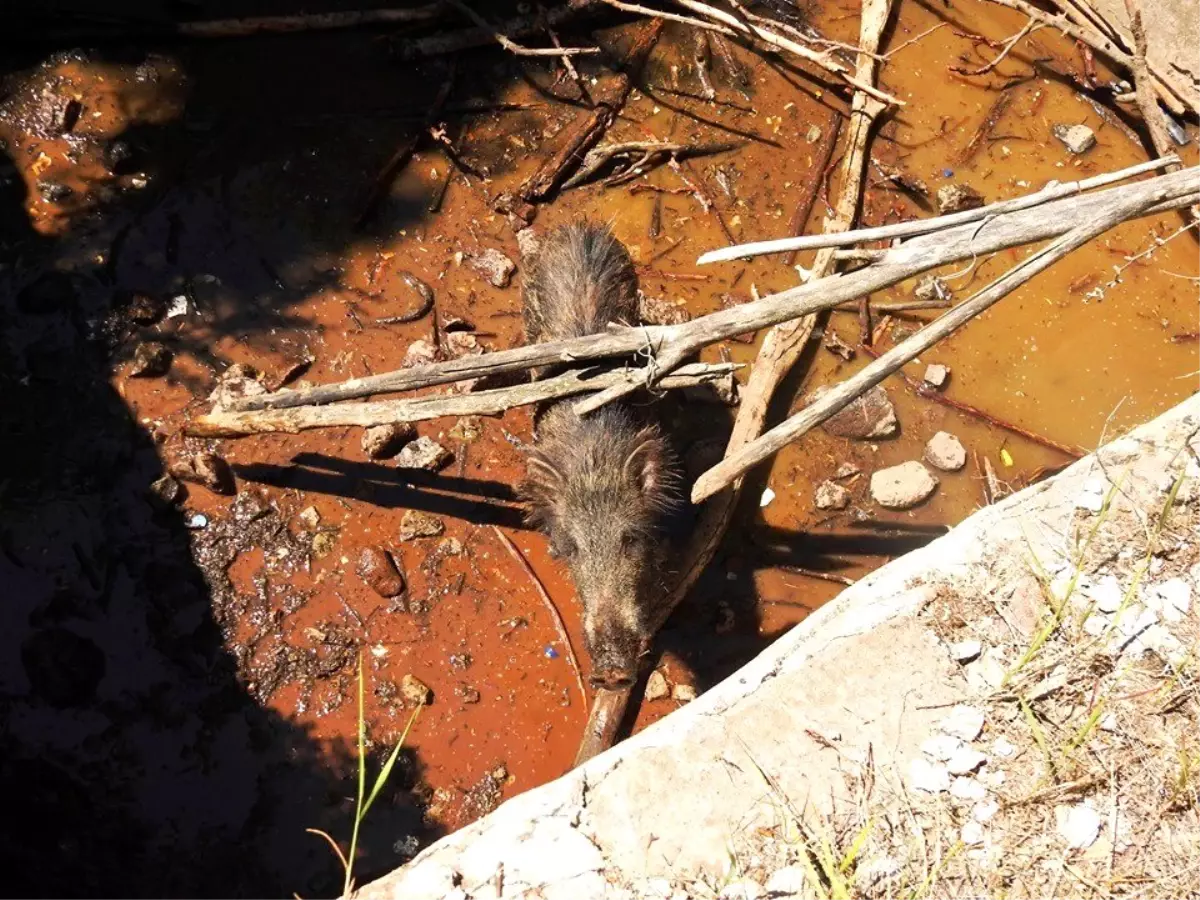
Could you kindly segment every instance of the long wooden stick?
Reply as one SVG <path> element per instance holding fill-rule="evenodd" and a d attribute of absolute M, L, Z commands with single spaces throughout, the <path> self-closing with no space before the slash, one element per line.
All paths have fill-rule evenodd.
<path fill-rule="evenodd" d="M 746 259 L 767 254 L 846 246 L 866 242 L 910 237 L 1029 208 L 1105 186 L 1143 174 L 1168 168 L 1181 162 L 1176 154 L 1167 154 L 1158 159 L 1141 163 L 1119 171 L 1067 183 L 1051 182 L 1035 193 L 948 215 L 836 233 L 824 233 L 757 242 L 722 248 L 704 253 L 697 260 L 698 264 Z"/>
<path fill-rule="evenodd" d="M 749 469 L 821 423 L 859 396 L 1063 257 L 1115 225 L 1158 208 L 1175 208 L 1190 205 L 1200 198 L 1200 170 L 1189 169 L 1190 185 L 1182 192 L 1174 193 L 1164 184 L 1176 176 L 1169 175 L 1150 183 L 1155 191 L 1125 191 L 1107 208 L 1076 220 L 1082 223 L 1066 232 L 1049 245 L 1024 260 L 976 295 L 960 304 L 853 376 L 832 389 L 819 400 L 701 475 L 693 487 L 692 502 L 698 503 L 732 483 Z"/>
<path fill-rule="evenodd" d="M 600 371 L 588 369 L 570 371 L 540 381 L 472 393 L 381 401 L 229 412 L 220 408 L 198 417 L 185 426 L 184 434 L 206 437 L 235 437 L 272 432 L 295 433 L 308 429 L 352 426 L 369 427 L 375 425 L 422 421 L 444 417 L 499 414 L 508 409 L 602 389 L 615 383 L 644 381 L 640 372 L 630 370 Z M 665 389 L 681 389 L 707 384 L 729 375 L 739 367 L 733 363 L 684 365 L 659 383 Z"/>
<path fill-rule="evenodd" d="M 752 302 L 699 317 L 681 325 L 612 328 L 608 333 L 530 345 L 309 388 L 288 390 L 237 400 L 227 408 L 232 411 L 288 407 L 324 403 L 414 389 L 554 364 L 644 353 L 654 353 L 659 376 L 670 371 L 703 346 L 851 301 L 943 265 L 971 259 L 1012 247 L 1054 238 L 1068 232 L 1072 222 L 1093 218 L 1120 200 L 1174 192 L 1179 195 L 1195 188 L 1200 170 L 1194 167 L 1155 179 L 1056 201 L 1038 208 L 1002 215 L 980 224 L 969 223 L 913 239 L 905 244 L 885 251 L 873 265 L 830 278 L 821 279 Z M 1161 202 L 1162 210 L 1178 208 L 1173 198 Z M 663 363 L 670 358 L 676 360 L 670 367 Z"/>

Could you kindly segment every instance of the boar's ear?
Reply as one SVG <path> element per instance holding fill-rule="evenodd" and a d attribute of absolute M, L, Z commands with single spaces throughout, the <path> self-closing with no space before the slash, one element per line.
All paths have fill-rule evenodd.
<path fill-rule="evenodd" d="M 532 506 L 531 518 L 535 523 L 545 521 L 548 517 L 548 512 L 561 492 L 564 482 L 564 477 L 558 468 L 542 453 L 534 450 L 528 454 L 526 476 L 518 486 L 518 494 Z"/>
<path fill-rule="evenodd" d="M 645 493 L 651 496 L 665 496 L 671 474 L 668 468 L 666 445 L 655 428 L 647 428 L 639 433 L 633 449 L 624 463 L 624 472 L 627 477 L 633 479 Z"/>

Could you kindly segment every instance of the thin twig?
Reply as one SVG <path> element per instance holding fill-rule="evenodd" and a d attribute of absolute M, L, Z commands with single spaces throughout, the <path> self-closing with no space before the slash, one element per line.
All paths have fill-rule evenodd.
<path fill-rule="evenodd" d="M 789 565 L 780 565 L 776 567 L 783 571 L 809 578 L 837 583 L 849 586 L 855 584 L 855 580 L 848 577 Z"/>
<path fill-rule="evenodd" d="M 1086 454 L 1082 449 L 1059 442 L 1002 419 L 972 405 L 951 398 L 943 394 L 906 374 L 900 369 L 895 374 L 900 375 L 907 387 L 919 396 L 925 398 L 1037 444 L 1075 459 L 1081 458 Z M 863 352 L 874 359 L 879 360 L 883 354 L 873 348 L 862 346 Z"/>
<path fill-rule="evenodd" d="M 1021 40 L 1046 25 L 1030 19 L 1022 29 L 1004 42 L 1001 52 L 989 62 L 977 69 L 969 69 L 959 66 L 950 66 L 950 71 L 966 76 L 976 76 L 985 74 L 993 70 L 1015 47 Z"/>
<path fill-rule="evenodd" d="M 565 57 L 581 55 L 592 55 L 600 53 L 599 47 L 575 48 L 528 48 L 513 41 L 502 32 L 493 28 L 487 21 L 462 0 L 444 0 L 469 18 L 479 27 L 490 31 L 496 42 L 507 51 L 518 56 L 543 57 Z"/>
<path fill-rule="evenodd" d="M 498 527 L 493 525 L 492 529 L 506 549 L 523 570 L 535 588 L 543 603 L 550 612 L 558 634 L 566 648 L 571 665 L 577 681 L 583 703 L 587 704 L 588 698 L 578 659 L 561 615 L 541 581 L 519 549 Z"/>
<path fill-rule="evenodd" d="M 749 258 L 766 254 L 844 246 L 875 241 L 885 241 L 925 234 L 945 228 L 982 220 L 1003 214 L 1026 209 L 1175 165 L 1180 161 L 1178 156 L 1172 154 L 1117 171 L 1073 182 L 1061 183 L 1052 180 L 1039 192 L 948 215 L 829 234 L 820 234 L 751 243 L 709 251 L 698 257 L 697 265 Z"/>

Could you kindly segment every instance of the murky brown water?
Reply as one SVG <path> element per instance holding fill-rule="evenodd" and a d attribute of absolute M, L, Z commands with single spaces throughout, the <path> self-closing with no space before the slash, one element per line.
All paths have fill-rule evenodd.
<path fill-rule="evenodd" d="M 400 176 L 367 235 L 351 227 L 374 174 L 419 120 L 444 76 L 439 63 L 408 70 L 386 63 L 370 35 L 343 34 L 186 44 L 140 64 L 71 57 L 14 75 L 0 130 L 25 185 L 28 240 L 48 249 L 50 263 L 23 257 L 6 277 L 6 302 L 45 265 L 77 273 L 79 293 L 101 319 L 111 294 L 130 289 L 186 299 L 158 325 L 132 329 L 119 344 L 110 384 L 144 434 L 127 489 L 140 492 L 178 453 L 208 445 L 179 435 L 228 363 L 247 362 L 273 378 L 311 355 L 304 381 L 319 383 L 398 368 L 411 341 L 430 338 L 430 323 L 376 325 L 412 303 L 399 273 L 409 271 L 435 288 L 439 316 L 469 319 L 488 350 L 519 343 L 519 279 L 497 290 L 455 256 L 494 247 L 519 261 L 516 238 L 488 200 L 521 181 L 579 110 L 546 95 L 575 91 L 550 63 L 524 64 L 486 52 L 463 58 L 450 106 L 505 102 L 521 109 L 444 117 L 465 160 L 492 173 L 488 181 L 453 173 L 438 212 L 430 212 L 451 163 L 426 141 Z M 507 533 L 540 577 L 581 648 L 578 606 L 540 536 L 524 530 L 510 492 L 521 471 L 515 440 L 529 440 L 529 414 L 521 410 L 483 421 L 479 437 L 464 441 L 449 420 L 419 426 L 456 455 L 440 479 L 414 487 L 391 464 L 367 461 L 356 428 L 211 443 L 236 467 L 240 499 L 262 509 L 239 514 L 228 499 L 194 486 L 170 529 L 206 516 L 191 544 L 222 639 L 209 652 L 231 656 L 240 690 L 265 706 L 273 725 L 248 740 L 282 760 L 294 740 L 328 776 L 295 788 L 290 768 L 248 765 L 247 808 L 211 817 L 214 830 L 263 847 L 268 881 L 298 872 L 282 889 L 308 891 L 336 874 L 334 861 L 304 827 L 325 827 L 342 839 L 349 828 L 347 747 L 355 741 L 354 651 L 365 649 L 371 690 L 366 712 L 371 739 L 385 748 L 408 719 L 388 688 L 413 673 L 435 692 L 413 732 L 405 795 L 427 819 L 388 821 L 369 862 L 382 870 L 403 860 L 405 828 L 423 839 L 466 823 L 489 805 L 480 784 L 501 764 L 505 797 L 562 774 L 576 750 L 587 707 L 546 607 L 492 529 Z M 894 379 L 886 384 L 903 428 L 897 439 L 857 444 L 815 432 L 785 451 L 755 480 L 713 570 L 663 633 L 669 679 L 708 687 L 840 590 L 839 585 L 787 572 L 783 565 L 858 577 L 959 521 L 984 501 L 978 468 L 944 476 L 933 499 L 912 513 L 890 513 L 870 504 L 865 484 L 872 469 L 918 457 L 931 434 L 947 429 L 1014 486 L 1066 461 L 1061 455 L 916 396 Z M 1107 434 L 1154 416 L 1197 388 L 1196 240 L 1185 234 L 1113 277 L 1114 267 L 1179 228 L 1178 215 L 1126 224 L 1059 264 L 921 360 L 951 367 L 948 395 L 1061 442 L 1092 448 Z M 643 290 L 700 314 L 720 308 L 723 293 L 766 293 L 796 284 L 796 273 L 776 258 L 696 268 L 699 252 L 726 244 L 717 214 L 738 242 L 783 236 L 814 165 L 814 146 L 841 100 L 824 88 L 739 51 L 753 79 L 748 97 L 719 81 L 719 104 L 686 97 L 699 91 L 687 38 L 669 29 L 610 139 L 745 140 L 737 151 L 691 162 L 683 175 L 703 185 L 718 213 L 706 212 L 692 195 L 591 187 L 569 191 L 539 213 L 538 229 L 590 215 L 609 221 L 641 266 Z M 969 183 L 991 201 L 1140 162 L 1146 153 L 1123 117 L 1090 101 L 1031 57 L 1082 73 L 1078 49 L 1043 32 L 984 77 L 948 75 L 948 65 L 979 66 L 995 53 L 962 31 L 1000 39 L 1020 29 L 1021 18 L 982 3 L 959 3 L 952 12 L 902 2 L 882 83 L 908 103 L 873 142 L 874 157 L 936 188 L 949 181 Z M 14 730 L 15 753 L 47 752 L 69 720 L 107 715 L 94 733 L 140 727 L 115 694 L 102 711 L 47 713 L 20 673 L 9 674 L 4 689 L 25 725 Z M 409 582 L 405 605 L 391 607 L 354 573 L 359 549 L 370 543 L 392 547 Z M 870 225 L 929 213 L 872 174 L 862 217 Z M 847 460 L 862 468 L 848 512 L 816 511 L 812 488 Z M 167 378 L 127 378 L 134 336 L 167 341 L 177 357 Z M 958 298 L 980 288 L 1027 251 L 1017 250 L 946 275 Z M 74 578 L 75 562 L 24 581 L 21 615 Z M 400 543 L 400 519 L 414 507 L 444 519 L 444 537 Z M 802 389 L 833 382 L 861 366 L 817 350 Z M 1054 123 L 1089 124 L 1099 145 L 1074 158 L 1050 135 Z M 852 9 L 829 3 L 816 22 L 829 36 L 852 41 L 859 27 Z M 101 162 L 102 141 L 121 136 L 135 150 L 129 173 L 113 177 Z M 11 353 L 34 352 L 49 319 L 12 321 Z M 83 107 L 71 135 L 62 138 L 45 112 L 72 97 Z M 1009 100 L 969 160 L 963 156 L 1003 89 Z M 831 327 L 850 345 L 859 341 L 857 315 L 835 312 Z M 118 670 L 114 645 L 146 637 L 111 632 L 92 635 Z M 684 182 L 666 167 L 636 182 L 674 191 Z M 670 699 L 642 704 L 639 729 L 678 705 Z M 934 313 L 897 315 L 884 345 Z M 47 203 L 38 182 L 66 185 L 71 196 Z M 752 362 L 756 345 L 728 343 L 734 361 Z M 140 768 L 122 790 L 143 793 L 152 777 Z M 23 620 L 9 629 L 14 655 L 30 629 Z M 120 676 L 147 693 L 154 674 Z M 190 742 L 179 737 L 162 751 L 187 756 Z M 655 203 L 661 203 L 661 235 L 649 236 Z M 908 283 L 873 299 L 908 299 Z M 190 816 L 183 806 L 165 817 L 177 827 Z"/>

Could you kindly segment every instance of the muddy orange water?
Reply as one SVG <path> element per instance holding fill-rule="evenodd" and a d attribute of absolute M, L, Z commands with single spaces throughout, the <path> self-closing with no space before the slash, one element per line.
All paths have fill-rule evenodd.
<path fill-rule="evenodd" d="M 230 363 L 252 365 L 271 386 L 308 359 L 300 383 L 317 384 L 399 368 L 412 342 L 433 339 L 433 323 L 380 324 L 413 308 L 406 271 L 433 287 L 440 322 L 465 318 L 486 350 L 520 343 L 519 274 L 501 290 L 470 268 L 469 256 L 492 247 L 521 262 L 515 234 L 489 203 L 535 168 L 581 111 L 576 85 L 553 60 L 517 60 L 489 50 L 463 53 L 441 126 L 466 165 L 461 170 L 426 136 L 365 231 L 353 227 L 377 172 L 416 133 L 447 72 L 445 62 L 393 63 L 380 34 L 340 33 L 123 47 L 11 59 L 0 130 L 14 170 L 3 189 L 4 432 L 19 466 L 6 474 L 2 566 L 7 589 L 0 669 L 0 768 L 21 828 L 0 849 L 40 873 L 30 884 L 56 893 L 317 894 L 340 889 L 340 867 L 313 827 L 346 844 L 353 815 L 357 654 L 366 659 L 366 727 L 374 772 L 409 720 L 405 675 L 432 688 L 393 779 L 366 823 L 359 874 L 378 874 L 508 798 L 568 769 L 588 711 L 576 672 L 538 590 L 494 531 L 509 535 L 559 609 L 587 676 L 574 592 L 540 536 L 525 529 L 513 493 L 531 420 L 523 409 L 475 423 L 437 420 L 418 427 L 454 455 L 440 476 L 421 479 L 365 456 L 355 428 L 210 443 L 180 436 Z M 915 395 L 895 377 L 885 384 L 902 424 L 897 438 L 861 443 L 810 433 L 750 479 L 736 520 L 711 569 L 659 639 L 668 681 L 705 690 L 842 589 L 793 568 L 853 579 L 942 533 L 984 502 L 983 459 L 1014 488 L 1067 461 L 1061 454 Z M 782 237 L 817 168 L 816 146 L 847 98 L 802 73 L 735 47 L 749 80 L 742 86 L 715 63 L 716 102 L 703 101 L 689 33 L 670 26 L 608 138 L 739 142 L 737 150 L 654 171 L 626 186 L 572 189 L 539 210 L 537 230 L 588 216 L 608 221 L 639 264 L 644 292 L 696 315 L 719 309 L 726 294 L 749 298 L 796 285 L 798 273 L 777 257 L 697 268 L 699 253 L 728 243 Z M 1083 448 L 1162 411 L 1197 388 L 1197 242 L 1174 215 L 1124 224 L 1043 274 L 908 368 L 916 379 L 935 361 L 952 370 L 945 394 L 1036 433 Z M 1145 160 L 1136 111 L 1075 83 L 1092 70 L 1076 46 L 1040 30 L 987 74 L 965 77 L 999 52 L 987 46 L 1024 24 L 1007 10 L 965 0 L 951 10 L 904 1 L 885 43 L 882 86 L 906 102 L 875 136 L 862 221 L 875 225 L 932 213 L 882 174 L 896 169 L 929 188 L 964 182 L 992 202 Z M 869 472 L 913 458 L 939 429 L 958 435 L 972 459 L 916 511 L 888 512 L 869 501 Z M 149 502 L 149 486 L 174 461 L 202 448 L 222 453 L 237 473 L 236 499 L 191 484 L 177 508 Z M 408 587 L 397 601 L 379 598 L 355 572 L 366 545 L 386 546 L 400 562 Z M 804 393 L 862 367 L 815 346 L 802 380 L 788 381 L 776 418 Z M 941 273 L 957 298 L 968 296 L 1029 251 L 1021 248 Z M 813 488 L 849 461 L 857 467 L 847 511 L 817 511 Z M 129 378 L 134 347 L 154 338 L 175 354 L 166 377 Z M 827 36 L 852 43 L 859 28 L 854 4 L 827 3 L 812 18 Z M 163 300 L 168 311 L 158 324 L 133 324 L 118 299 L 132 291 Z M 934 310 L 874 319 L 883 348 L 936 315 Z M 410 509 L 437 516 L 444 534 L 402 542 L 400 521 Z M 1097 146 L 1076 157 L 1051 135 L 1055 124 L 1086 124 Z M 860 341 L 857 313 L 835 311 L 828 326 L 850 346 Z M 732 341 L 706 354 L 751 363 L 757 345 Z M 638 729 L 680 705 L 669 697 L 640 705 Z M 806 227 L 817 231 L 838 182 L 831 177 Z M 910 282 L 872 298 L 881 304 L 911 298 Z M 607 77 L 601 63 L 579 60 L 585 83 Z M 715 404 L 702 415 L 719 425 L 728 414 Z"/>

